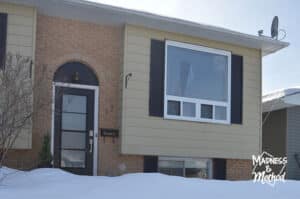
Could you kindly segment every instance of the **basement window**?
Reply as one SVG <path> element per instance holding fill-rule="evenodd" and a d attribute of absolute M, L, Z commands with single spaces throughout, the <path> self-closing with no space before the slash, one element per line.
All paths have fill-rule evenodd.
<path fill-rule="evenodd" d="M 168 175 L 180 176 L 184 177 L 195 178 L 205 178 L 207 179 L 212 177 L 212 161 L 209 159 L 202 159 L 188 158 L 166 157 L 159 157 L 158 164 L 158 171 L 161 173 Z"/>

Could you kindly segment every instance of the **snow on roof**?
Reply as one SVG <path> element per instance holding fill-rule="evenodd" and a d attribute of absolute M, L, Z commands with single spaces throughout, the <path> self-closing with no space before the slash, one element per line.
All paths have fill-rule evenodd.
<path fill-rule="evenodd" d="M 284 109 L 289 107 L 298 106 L 300 105 L 300 87 L 292 87 L 294 88 L 289 88 L 278 90 L 268 94 L 264 95 L 262 99 L 263 106 L 262 107 L 263 112 L 268 112 L 277 110 Z"/>
<path fill-rule="evenodd" d="M 265 102 L 274 100 L 288 96 L 289 96 L 300 93 L 300 86 L 298 87 L 294 87 L 290 88 L 282 89 L 275 91 L 274 91 L 263 96 L 262 102 L 265 103 Z"/>
<path fill-rule="evenodd" d="M 300 93 L 300 87 L 292 87 L 294 88 L 279 89 L 281 90 L 274 91 L 263 96 L 263 100 L 262 101 L 264 102 L 273 100 L 278 99 L 283 97 L 288 96 L 295 94 Z"/>

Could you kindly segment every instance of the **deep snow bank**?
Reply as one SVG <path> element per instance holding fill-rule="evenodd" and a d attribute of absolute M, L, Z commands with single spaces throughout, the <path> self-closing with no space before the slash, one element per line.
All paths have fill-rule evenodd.
<path fill-rule="evenodd" d="M 0 186 L 0 199 L 97 199 L 152 199 L 156 198 L 167 199 L 189 199 L 214 198 L 219 199 L 223 198 L 238 199 L 254 199 L 252 198 L 267 199 L 282 198 L 287 199 L 300 198 L 300 181 L 288 181 L 276 184 L 275 187 L 254 183 L 251 181 L 242 181 L 236 182 L 209 180 L 193 179 L 188 179 L 180 177 L 168 176 L 160 174 L 147 174 L 143 173 L 133 174 L 129 174 L 118 177 L 107 177 L 99 176 L 95 177 L 87 176 L 79 176 L 68 173 L 58 169 L 37 169 L 29 172 L 25 172 L 2 168 L 0 174 L 6 176 Z"/>

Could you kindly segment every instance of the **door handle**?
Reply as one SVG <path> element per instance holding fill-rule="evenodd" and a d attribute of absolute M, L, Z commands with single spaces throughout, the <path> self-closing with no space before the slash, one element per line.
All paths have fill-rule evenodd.
<path fill-rule="evenodd" d="M 89 130 L 89 137 L 93 137 L 94 135 L 94 131 L 93 130 Z"/>
<path fill-rule="evenodd" d="M 93 130 L 89 130 L 89 152 L 92 153 L 93 151 L 93 140 L 94 134 Z"/>
<path fill-rule="evenodd" d="M 89 139 L 89 152 L 92 153 L 93 151 L 93 139 Z"/>

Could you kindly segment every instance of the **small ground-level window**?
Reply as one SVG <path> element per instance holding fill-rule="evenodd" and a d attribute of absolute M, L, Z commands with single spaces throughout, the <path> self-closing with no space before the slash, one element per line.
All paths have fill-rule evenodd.
<path fill-rule="evenodd" d="M 179 176 L 197 178 L 211 178 L 212 174 L 212 163 L 210 159 L 185 158 L 169 157 L 159 157 L 158 166 L 158 171 L 163 174 Z"/>
<path fill-rule="evenodd" d="M 184 161 L 176 160 L 159 160 L 159 172 L 170 175 L 179 176 L 184 176 L 183 167 L 184 169 Z"/>

